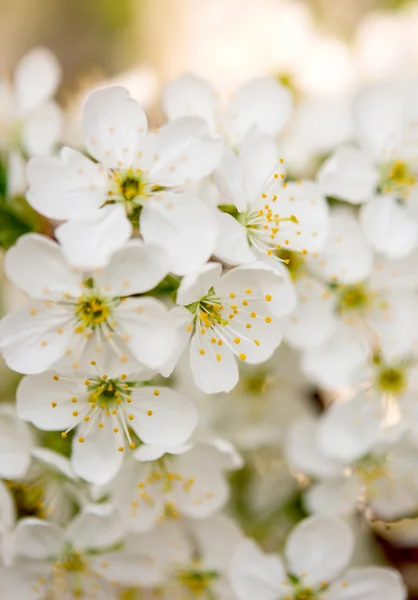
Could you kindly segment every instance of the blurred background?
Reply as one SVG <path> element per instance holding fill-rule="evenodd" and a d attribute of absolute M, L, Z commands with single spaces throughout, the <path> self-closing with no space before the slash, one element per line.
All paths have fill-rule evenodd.
<path fill-rule="evenodd" d="M 418 68 L 418 42 L 415 34 L 418 24 L 417 1 L 396 0 L 199 0 L 13 0 L 1 0 L 0 45 L 0 70 L 12 71 L 21 57 L 32 47 L 39 44 L 48 46 L 57 56 L 63 68 L 62 103 L 87 83 L 105 76 L 114 76 L 135 66 L 137 71 L 137 83 L 146 101 L 152 101 L 160 84 L 187 69 L 210 79 L 219 92 L 226 95 L 241 81 L 256 74 L 272 73 L 292 82 L 303 93 L 330 93 L 348 91 L 360 80 L 413 71 Z"/>

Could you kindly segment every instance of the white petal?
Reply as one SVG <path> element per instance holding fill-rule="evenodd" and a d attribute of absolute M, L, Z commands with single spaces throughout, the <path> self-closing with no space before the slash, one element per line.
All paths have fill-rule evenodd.
<path fill-rule="evenodd" d="M 30 160 L 26 172 L 30 188 L 27 195 L 28 201 L 35 210 L 52 219 L 90 218 L 106 199 L 107 183 L 107 175 L 104 169 L 79 153 L 69 148 L 63 148 L 59 157 L 35 157 Z"/>
<path fill-rule="evenodd" d="M 358 370 L 365 365 L 367 354 L 367 350 L 364 346 L 361 339 L 357 333 L 346 326 L 340 326 L 336 330 L 323 346 L 305 351 L 302 355 L 301 366 L 303 372 L 310 380 L 328 389 L 336 389 L 357 382 L 356 377 Z"/>
<path fill-rule="evenodd" d="M 170 258 L 170 269 L 175 273 L 181 275 L 188 274 L 202 267 L 212 254 L 216 246 L 218 235 L 218 224 L 211 211 L 196 198 L 182 194 L 177 194 L 165 192 L 159 200 L 149 200 L 142 211 L 140 225 L 142 234 L 146 243 L 157 245 L 164 249 Z"/>
<path fill-rule="evenodd" d="M 365 148 L 379 159 L 391 158 L 393 151 L 400 149 L 404 131 L 403 127 L 405 122 L 405 106 L 402 91 L 399 86 L 386 83 L 380 83 L 365 87 L 358 93 L 353 106 L 355 122 L 359 136 Z"/>
<path fill-rule="evenodd" d="M 56 237 L 62 246 L 62 251 L 68 263 L 80 269 L 89 270 L 105 266 L 109 261 L 112 253 L 123 247 L 130 237 L 132 232 L 132 226 L 127 218 L 124 206 L 105 206 L 89 220 L 79 220 L 69 221 L 59 226 L 55 231 Z"/>
<path fill-rule="evenodd" d="M 0 349 L 7 364 L 11 369 L 21 373 L 32 374 L 43 372 L 52 366 L 63 356 L 73 337 L 73 326 L 69 321 L 70 314 L 66 308 L 57 305 L 45 308 L 44 303 L 32 301 L 30 306 L 15 311 L 5 316 L 0 323 Z"/>
<path fill-rule="evenodd" d="M 354 537 L 352 531 L 346 523 L 337 519 L 320 516 L 314 516 L 300 522 L 291 533 L 286 542 L 285 552 L 290 572 L 294 575 L 301 578 L 304 585 L 317 585 L 322 582 L 330 582 L 346 567 L 350 560 L 354 545 Z"/>
<path fill-rule="evenodd" d="M 198 271 L 189 275 L 184 276 L 177 291 L 176 303 L 185 306 L 199 300 L 208 294 L 208 292 L 212 287 L 217 288 L 220 276 L 222 272 L 222 266 L 218 263 L 214 263 L 210 262 L 205 265 Z"/>
<path fill-rule="evenodd" d="M 217 244 L 214 250 L 214 255 L 223 261 L 232 265 L 244 264 L 257 259 L 251 250 L 248 240 L 246 228 L 238 222 L 238 220 L 228 214 L 218 211 L 216 217 L 219 227 L 219 236 Z"/>
<path fill-rule="evenodd" d="M 71 270 L 64 259 L 62 251 L 58 245 L 47 237 L 36 234 L 27 234 L 20 237 L 15 245 L 7 252 L 4 266 L 6 274 L 10 280 L 21 288 L 31 297 L 49 300 L 54 298 L 62 300 L 66 294 L 76 298 L 81 294 L 81 276 Z"/>
<path fill-rule="evenodd" d="M 239 149 L 239 156 L 244 173 L 244 186 L 251 200 L 261 191 L 262 187 L 270 177 L 273 172 L 280 173 L 284 172 L 283 166 L 279 162 L 279 155 L 276 140 L 268 135 L 264 134 L 252 134 L 246 136 L 242 142 Z"/>
<path fill-rule="evenodd" d="M 356 148 L 344 146 L 337 149 L 323 164 L 317 174 L 317 180 L 322 190 L 325 195 L 341 199 L 356 204 L 363 202 L 371 195 L 375 192 L 380 178 L 379 171 L 375 168 L 371 159 L 368 154 Z"/>
<path fill-rule="evenodd" d="M 58 525 L 34 518 L 25 518 L 18 523 L 13 540 L 16 551 L 19 555 L 25 556 L 33 559 L 42 560 L 56 557 L 62 549 L 64 542 L 64 535 L 62 530 Z"/>
<path fill-rule="evenodd" d="M 31 452 L 32 440 L 27 425 L 19 421 L 14 414 L 4 411 L 0 413 L 0 477 L 4 479 L 17 479 L 23 477 L 26 473 L 30 464 L 31 458 Z"/>
<path fill-rule="evenodd" d="M 110 419 L 104 419 L 104 427 L 100 428 L 97 422 L 91 420 L 84 426 L 79 427 L 73 440 L 71 460 L 71 464 L 76 474 L 80 477 L 91 483 L 98 485 L 102 485 L 112 480 L 122 466 L 124 452 L 117 449 L 125 446 L 125 441 L 121 432 L 115 433 L 114 430 L 115 422 Z M 79 441 L 80 437 L 84 442 Z"/>
<path fill-rule="evenodd" d="M 236 95 L 230 102 L 227 108 L 224 123 L 225 132 L 233 144 L 239 141 L 251 130 L 275 136 L 281 131 L 289 119 L 292 111 L 292 98 L 289 90 L 274 79 L 265 77 L 251 80 L 244 84 L 238 91 Z"/>
<path fill-rule="evenodd" d="M 282 218 L 296 217 L 297 221 L 284 221 L 280 223 L 280 229 L 274 241 L 287 250 L 317 252 L 323 248 L 329 232 L 329 209 L 318 185 L 311 181 L 305 180 L 299 183 L 288 183 L 284 188 L 280 178 L 275 179 L 274 175 L 262 189 L 266 197 L 260 196 L 254 207 L 263 209 L 265 204 L 273 197 L 277 197 L 277 208 Z"/>
<path fill-rule="evenodd" d="M 229 495 L 229 488 L 223 470 L 223 457 L 216 449 L 208 445 L 198 445 L 189 451 L 180 455 L 171 457 L 170 462 L 170 467 L 174 473 L 180 473 L 184 482 L 192 482 L 189 487 L 180 482 L 175 485 L 170 495 L 181 513 L 191 518 L 205 518 L 220 510 L 227 502 Z"/>
<path fill-rule="evenodd" d="M 72 400 L 86 394 L 83 381 L 71 380 L 65 378 L 53 379 L 58 376 L 53 372 L 49 371 L 42 374 L 24 377 L 19 384 L 16 396 L 18 417 L 30 422 L 42 430 L 64 430 L 78 421 L 72 415 L 76 407 Z M 52 403 L 57 404 L 53 408 Z"/>
<path fill-rule="evenodd" d="M 315 477 L 324 478 L 337 475 L 342 471 L 343 464 L 332 458 L 321 450 L 318 443 L 318 422 L 314 421 L 299 421 L 290 430 L 286 445 L 286 454 L 289 465 L 292 469 Z"/>
<path fill-rule="evenodd" d="M 121 541 L 124 536 L 124 532 L 122 525 L 116 512 L 112 510 L 105 512 L 96 512 L 94 506 L 87 508 L 73 519 L 68 526 L 66 533 L 66 539 L 73 544 L 78 551 L 95 550 L 103 548 L 108 548 Z"/>
<path fill-rule="evenodd" d="M 131 240 L 121 249 L 114 253 L 108 266 L 93 275 L 95 283 L 99 289 L 104 290 L 113 296 L 122 297 L 146 292 L 158 285 L 169 272 L 169 259 L 166 253 L 158 247 L 144 244 L 138 240 Z"/>
<path fill-rule="evenodd" d="M 227 345 L 217 346 L 216 351 L 211 343 L 208 335 L 201 335 L 199 331 L 192 338 L 190 348 L 190 366 L 195 384 L 204 392 L 208 394 L 222 392 L 228 392 L 232 390 L 238 382 L 239 374 L 234 354 Z"/>
<path fill-rule="evenodd" d="M 147 444 L 170 446 L 176 446 L 187 441 L 196 426 L 197 420 L 197 412 L 193 404 L 185 397 L 165 387 L 158 388 L 144 387 L 136 391 L 132 391 L 133 401 L 130 408 L 134 418 L 130 424 L 140 439 Z"/>
<path fill-rule="evenodd" d="M 12 529 L 16 521 L 16 509 L 14 499 L 12 494 L 6 484 L 0 481 L 0 531 L 2 534 L 6 531 Z M 2 473 L 2 477 L 4 476 Z"/>
<path fill-rule="evenodd" d="M 47 48 L 42 47 L 38 47 L 33 49 L 22 58 L 15 72 L 14 81 L 16 92 L 17 110 L 22 115 L 29 112 L 54 95 L 61 78 L 61 71 L 60 66 L 56 58 Z"/>
<path fill-rule="evenodd" d="M 168 362 L 176 351 L 179 340 L 175 322 L 171 318 L 164 304 L 156 299 L 143 297 L 136 299 L 126 299 L 115 309 L 114 316 L 116 331 L 125 342 L 137 360 L 149 368 L 159 370 Z"/>
<path fill-rule="evenodd" d="M 355 509 L 359 492 L 359 483 L 355 477 L 346 479 L 340 478 L 318 483 L 311 485 L 305 494 L 304 499 L 304 503 L 310 513 L 318 513 L 327 516 L 343 517 L 352 514 Z"/>
<path fill-rule="evenodd" d="M 44 447 L 40 448 L 34 448 L 32 451 L 32 456 L 38 461 L 52 470 L 70 480 L 76 480 L 76 476 L 72 470 L 70 464 L 69 459 L 59 453 Z"/>
<path fill-rule="evenodd" d="M 199 545 L 202 561 L 208 569 L 225 573 L 238 546 L 244 539 L 243 533 L 235 520 L 223 513 L 219 513 L 208 519 L 189 521 L 187 525 L 190 533 Z"/>
<path fill-rule="evenodd" d="M 282 562 L 279 557 L 274 555 L 264 554 L 252 540 L 246 539 L 238 547 L 232 560 L 229 570 L 229 580 L 231 585 L 239 600 L 272 600 L 280 596 L 292 593 L 290 588 L 286 584 L 286 573 Z"/>
<path fill-rule="evenodd" d="M 26 178 L 26 162 L 19 151 L 11 151 L 8 158 L 7 177 L 7 193 L 9 197 L 25 195 L 28 186 Z"/>
<path fill-rule="evenodd" d="M 162 106 L 165 114 L 170 121 L 185 116 L 197 116 L 203 118 L 208 124 L 211 131 L 215 129 L 216 123 L 217 101 L 216 94 L 206 81 L 191 74 L 186 73 L 167 83 L 162 92 Z"/>
<path fill-rule="evenodd" d="M 332 584 L 326 593 L 327 600 L 405 600 L 407 596 L 407 591 L 400 575 L 396 570 L 388 568 L 378 567 L 364 567 L 347 571 L 341 579 Z"/>
<path fill-rule="evenodd" d="M 220 193 L 230 203 L 236 206 L 240 212 L 244 211 L 248 205 L 254 199 L 246 185 L 246 176 L 243 162 L 240 157 L 235 154 L 231 148 L 226 147 L 223 153 L 222 160 L 215 170 L 213 174 L 214 181 Z"/>
<path fill-rule="evenodd" d="M 223 145 L 220 140 L 209 137 L 207 123 L 198 117 L 183 117 L 165 124 L 153 137 L 150 149 L 154 159 L 150 168 L 150 177 L 157 184 L 168 187 L 179 186 L 196 181 L 210 174 L 221 160 L 223 149 Z"/>
<path fill-rule="evenodd" d="M 359 282 L 367 278 L 372 270 L 373 262 L 373 254 L 355 217 L 352 213 L 344 209 L 336 209 L 331 213 L 330 228 L 330 234 L 324 248 L 316 256 L 308 255 L 307 260 L 308 266 L 321 276 L 330 281 L 350 284 Z"/>
<path fill-rule="evenodd" d="M 138 544 L 136 551 L 128 552 L 124 549 L 113 552 L 104 552 L 97 556 L 90 557 L 89 562 L 92 571 L 99 574 L 102 578 L 113 583 L 117 583 L 124 586 L 131 587 L 143 585 L 145 587 L 151 587 L 163 582 L 158 577 L 158 571 L 150 558 L 142 553 L 142 549 L 139 544 L 143 540 L 138 540 Z"/>
<path fill-rule="evenodd" d="M 380 431 L 382 412 L 379 398 L 366 396 L 364 393 L 348 401 L 336 403 L 330 406 L 322 417 L 318 432 L 318 441 L 322 451 L 338 460 L 347 461 L 354 460 L 368 453 L 376 442 Z"/>
<path fill-rule="evenodd" d="M 362 207 L 359 217 L 361 227 L 368 241 L 374 250 L 381 253 L 389 258 L 396 259 L 402 258 L 410 254 L 416 244 L 417 238 L 417 227 L 404 207 L 397 203 L 395 199 L 383 196 L 375 198 Z"/>
<path fill-rule="evenodd" d="M 31 156 L 43 155 L 51 153 L 58 142 L 60 138 L 62 123 L 62 113 L 59 107 L 55 102 L 50 101 L 38 107 L 23 124 L 22 135 L 22 141 L 26 151 Z"/>
<path fill-rule="evenodd" d="M 113 86 L 93 91 L 86 99 L 83 109 L 83 128 L 86 146 L 90 154 L 99 161 L 110 167 L 122 167 L 129 168 L 138 161 L 138 153 L 147 130 L 147 118 L 142 108 L 135 100 L 130 97 L 129 91 L 122 87 Z"/>
<path fill-rule="evenodd" d="M 296 280 L 295 284 L 298 294 L 299 303 L 290 317 L 286 320 L 284 328 L 284 337 L 289 344 L 297 349 L 307 349 L 324 344 L 336 328 L 337 324 L 337 319 L 335 309 L 335 297 L 326 286 L 310 277 L 304 276 Z"/>

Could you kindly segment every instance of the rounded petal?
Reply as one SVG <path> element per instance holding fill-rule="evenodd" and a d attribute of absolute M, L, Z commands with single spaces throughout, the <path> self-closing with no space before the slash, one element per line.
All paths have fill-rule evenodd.
<path fill-rule="evenodd" d="M 304 504 L 310 513 L 318 513 L 327 516 L 344 517 L 353 513 L 355 510 L 359 493 L 359 481 L 354 477 L 349 479 L 340 478 L 314 484 L 310 486 L 304 496 Z"/>
<path fill-rule="evenodd" d="M 286 454 L 289 465 L 291 469 L 316 477 L 323 478 L 335 476 L 341 472 L 343 468 L 343 464 L 332 458 L 322 451 L 318 443 L 318 422 L 312 421 L 298 421 L 291 429 L 289 433 L 286 445 Z"/>
<path fill-rule="evenodd" d="M 77 298 L 81 292 L 81 276 L 70 269 L 65 260 L 61 249 L 58 244 L 45 236 L 37 234 L 27 234 L 20 237 L 15 245 L 7 252 L 4 265 L 5 272 L 9 279 L 32 297 L 48 300 L 54 299 L 61 300 L 68 295 Z"/>
<path fill-rule="evenodd" d="M 114 433 L 114 422 L 109 419 L 105 420 L 104 427 L 98 427 L 98 422 L 91 420 L 85 426 L 80 425 L 73 440 L 71 459 L 71 464 L 76 474 L 80 477 L 91 483 L 98 485 L 102 485 L 107 483 L 113 479 L 120 469 L 122 465 L 124 452 L 119 450 L 119 448 L 124 448 L 124 438 L 121 432 Z M 80 442 L 80 439 L 85 441 Z"/>
<path fill-rule="evenodd" d="M 35 518 L 25 518 L 19 521 L 14 534 L 14 546 L 17 554 L 26 557 L 37 560 L 43 560 L 56 557 L 63 548 L 64 540 L 64 534 L 62 530 L 58 525 Z"/>
<path fill-rule="evenodd" d="M 286 341 L 293 347 L 297 349 L 307 349 L 319 346 L 325 343 L 333 333 L 337 326 L 337 318 L 335 310 L 335 297 L 326 286 L 310 277 L 304 276 L 296 280 L 295 285 L 298 295 L 299 302 L 291 315 L 289 316 L 284 325 L 284 336 Z"/>
<path fill-rule="evenodd" d="M 411 218 L 406 209 L 402 206 L 394 199 L 390 197 L 379 197 L 372 200 L 362 207 L 359 217 L 361 227 L 367 240 L 373 249 L 392 259 L 399 259 L 409 255 L 416 245 L 417 239 L 417 225 Z"/>
<path fill-rule="evenodd" d="M 65 430 L 78 421 L 72 414 L 76 407 L 72 401 L 73 397 L 79 399 L 81 395 L 85 395 L 85 387 L 82 381 L 73 380 L 57 376 L 54 372 L 49 371 L 38 375 L 26 376 L 20 382 L 16 393 L 17 411 L 19 418 L 30 422 L 41 430 Z"/>
<path fill-rule="evenodd" d="M 354 204 L 358 204 L 363 202 L 369 198 L 375 191 L 380 180 L 380 174 L 373 164 L 371 157 L 361 150 L 353 147 L 344 146 L 337 149 L 323 164 L 317 174 L 317 181 L 322 191 L 325 195 L 347 201 Z"/>
<path fill-rule="evenodd" d="M 175 321 L 171 319 L 168 311 L 163 303 L 154 298 L 133 298 L 124 300 L 114 311 L 115 328 L 118 334 L 138 361 L 149 368 L 158 370 L 166 364 L 176 352 L 179 343 L 179 339 Z"/>
<path fill-rule="evenodd" d="M 22 132 L 22 141 L 26 151 L 30 156 L 34 156 L 48 154 L 53 151 L 60 138 L 63 117 L 61 110 L 55 102 L 50 101 L 43 104 L 31 113 L 30 117 L 24 121 Z"/>
<path fill-rule="evenodd" d="M 344 209 L 336 209 L 331 213 L 330 228 L 330 234 L 324 248 L 316 255 L 307 255 L 308 266 L 317 274 L 332 282 L 338 282 L 350 284 L 362 281 L 370 275 L 373 265 L 373 253 L 367 242 L 355 216 L 350 212 Z"/>
<path fill-rule="evenodd" d="M 381 426 L 382 415 L 382 408 L 378 397 L 368 397 L 363 393 L 350 400 L 336 403 L 330 406 L 322 417 L 318 432 L 318 440 L 321 450 L 331 457 L 338 460 L 350 462 L 366 454 L 372 449 L 378 438 Z"/>
<path fill-rule="evenodd" d="M 62 251 L 68 263 L 79 269 L 88 270 L 104 267 L 109 261 L 112 253 L 123 247 L 130 237 L 132 232 L 132 226 L 127 218 L 124 206 L 107 206 L 97 211 L 96 215 L 88 220 L 79 220 L 69 221 L 61 225 L 55 230 L 55 234 L 62 247 Z"/>
<path fill-rule="evenodd" d="M 167 84 L 162 91 L 162 107 L 166 116 L 170 121 L 185 116 L 196 116 L 200 117 L 206 121 L 211 131 L 215 129 L 216 124 L 217 100 L 216 94 L 209 84 L 204 80 L 189 73 L 185 73 Z"/>
<path fill-rule="evenodd" d="M 181 281 L 177 291 L 176 302 L 181 305 L 186 306 L 194 302 L 199 300 L 208 294 L 208 292 L 212 287 L 217 288 L 222 271 L 222 267 L 220 263 L 209 262 L 203 266 L 200 270 L 188 275 L 184 276 Z"/>
<path fill-rule="evenodd" d="M 285 188 L 281 179 L 274 176 L 263 187 L 263 194 L 259 198 L 254 206 L 263 210 L 265 202 L 277 197 L 277 207 L 280 212 L 280 218 L 292 218 L 292 220 L 280 222 L 280 228 L 274 241 L 287 250 L 302 252 L 318 252 L 324 247 L 329 231 L 329 210 L 328 205 L 319 187 L 315 182 L 306 180 L 296 183 L 287 183 Z"/>
<path fill-rule="evenodd" d="M 249 245 L 246 228 L 230 215 L 219 211 L 215 216 L 218 222 L 219 228 L 219 236 L 217 244 L 214 250 L 214 255 L 223 261 L 231 265 L 238 265 L 248 263 L 256 259 Z"/>
<path fill-rule="evenodd" d="M 165 250 L 170 259 L 170 270 L 179 275 L 184 275 L 197 270 L 203 266 L 213 253 L 217 243 L 219 227 L 217 221 L 208 208 L 196 198 L 182 194 L 177 194 L 165 192 L 159 200 L 150 200 L 143 209 L 140 222 L 141 232 L 147 244 L 155 244 Z"/>
<path fill-rule="evenodd" d="M 151 180 L 161 186 L 168 187 L 181 186 L 201 179 L 212 172 L 221 159 L 223 151 L 223 145 L 220 139 L 211 138 L 208 134 L 208 127 L 204 120 L 197 117 L 183 117 L 168 123 L 159 129 L 150 142 L 149 155 L 152 155 L 152 160 L 149 168 Z"/>
<path fill-rule="evenodd" d="M 272 600 L 281 596 L 292 593 L 290 584 L 286 585 L 286 573 L 281 559 L 277 556 L 263 553 L 257 545 L 252 540 L 246 539 L 239 544 L 234 555 L 229 568 L 228 577 L 230 583 L 239 600 Z"/>
<path fill-rule="evenodd" d="M 276 80 L 272 78 L 265 77 L 252 79 L 244 84 L 238 91 L 234 98 L 229 102 L 224 121 L 224 130 L 231 143 L 237 144 L 250 130 L 275 136 L 279 134 L 290 118 L 292 110 L 292 97 L 290 91 Z"/>
<path fill-rule="evenodd" d="M 113 546 L 122 540 L 125 533 L 120 520 L 114 509 L 104 510 L 96 510 L 96 507 L 93 505 L 86 508 L 71 521 L 66 531 L 66 539 L 79 551 L 83 551 L 103 549 Z"/>
<path fill-rule="evenodd" d="M 143 139 L 147 131 L 147 119 L 145 113 L 139 104 L 131 98 L 128 90 L 118 86 L 110 87 L 93 91 L 86 99 L 83 109 L 83 128 L 86 147 L 89 153 L 100 162 L 110 167 L 122 167 L 129 168 L 138 161 L 138 151 L 143 143 Z"/>
<path fill-rule="evenodd" d="M 286 542 L 285 553 L 290 573 L 302 579 L 304 585 L 317 585 L 323 582 L 329 582 L 336 578 L 349 563 L 354 547 L 354 536 L 349 526 L 344 522 L 337 519 L 323 516 L 314 516 L 300 522 L 293 530 Z"/>
<path fill-rule="evenodd" d="M 71 316 L 66 308 L 57 305 L 48 307 L 39 301 L 32 302 L 30 306 L 15 311 L 3 317 L 0 323 L 0 349 L 7 365 L 13 370 L 25 374 L 33 374 L 45 371 L 61 359 L 73 338 L 73 326 L 70 321 Z"/>
<path fill-rule="evenodd" d="M 132 391 L 133 401 L 130 408 L 134 418 L 130 424 L 133 429 L 140 439 L 147 444 L 163 445 L 167 447 L 180 445 L 187 441 L 196 426 L 197 420 L 197 412 L 193 404 L 185 397 L 168 388 L 143 387 Z"/>
<path fill-rule="evenodd" d="M 124 297 L 129 295 L 140 294 L 149 291 L 159 284 L 169 272 L 169 258 L 163 250 L 156 246 L 146 245 L 138 240 L 131 240 L 122 248 L 114 253 L 108 266 L 93 275 L 97 287 L 116 297 Z"/>
<path fill-rule="evenodd" d="M 3 410 L 0 414 L 0 477 L 4 479 L 17 479 L 25 476 L 31 461 L 31 452 L 32 440 L 27 425 L 19 420 L 15 415 L 7 410 Z"/>
<path fill-rule="evenodd" d="M 195 384 L 204 392 L 208 394 L 231 391 L 239 381 L 239 373 L 234 354 L 227 345 L 219 346 L 218 345 L 215 352 L 208 335 L 202 335 L 198 330 L 191 340 L 190 351 L 190 366 Z"/>
<path fill-rule="evenodd" d="M 31 159 L 28 164 L 26 173 L 30 188 L 27 194 L 28 203 L 38 212 L 50 218 L 58 220 L 87 218 L 91 217 L 106 199 L 107 184 L 107 174 L 103 167 L 96 164 L 81 154 L 69 148 L 63 148 L 59 157 L 36 157 Z"/>
<path fill-rule="evenodd" d="M 326 592 L 327 600 L 382 600 L 405 600 L 407 596 L 407 591 L 400 575 L 396 570 L 382 567 L 365 567 L 361 568 L 348 570 L 340 580 L 333 583 Z"/>
<path fill-rule="evenodd" d="M 54 95 L 60 82 L 61 76 L 61 68 L 56 58 L 47 48 L 41 47 L 34 48 L 22 58 L 17 67 L 14 76 L 14 82 L 16 94 L 17 109 L 20 115 L 26 114 Z"/>

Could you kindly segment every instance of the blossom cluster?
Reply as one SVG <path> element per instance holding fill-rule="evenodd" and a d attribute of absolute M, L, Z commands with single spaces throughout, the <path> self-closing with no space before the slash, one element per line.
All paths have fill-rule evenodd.
<path fill-rule="evenodd" d="M 187 73 L 164 86 L 161 103 L 167 121 L 158 128 L 150 127 L 144 110 L 125 87 L 105 84 L 87 95 L 82 108 L 83 144 L 77 148 L 64 147 L 60 133 L 66 116 L 53 98 L 59 84 L 60 68 L 50 52 L 38 47 L 23 58 L 5 92 L 1 146 L 8 181 L 4 193 L 11 211 L 23 194 L 35 224 L 14 232 L 4 259 L 5 275 L 26 297 L 0 321 L 0 351 L 8 368 L 22 375 L 13 402 L 0 404 L 0 600 L 15 598 L 46 600 L 147 598 L 221 600 L 404 600 L 407 591 L 399 573 L 390 567 L 359 564 L 356 540 L 376 522 L 392 524 L 418 514 L 418 377 L 417 362 L 418 144 L 417 83 L 380 83 L 362 87 L 352 100 L 352 127 L 344 140 L 329 131 L 314 145 L 305 166 L 286 158 L 286 150 L 294 157 L 300 107 L 290 88 L 270 76 L 248 80 L 225 105 L 206 81 Z M 299 510 L 280 556 L 262 551 L 279 549 L 275 533 L 288 500 Z M 303 117 L 316 133 L 317 110 Z"/>

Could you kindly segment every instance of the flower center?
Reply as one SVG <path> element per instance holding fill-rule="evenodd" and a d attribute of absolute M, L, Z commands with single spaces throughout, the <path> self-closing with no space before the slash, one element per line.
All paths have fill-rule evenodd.
<path fill-rule="evenodd" d="M 76 305 L 75 313 L 77 320 L 80 324 L 81 330 L 86 328 L 95 329 L 103 325 L 112 314 L 112 302 L 107 298 L 96 295 L 88 295 L 81 297 Z"/>
<path fill-rule="evenodd" d="M 13 496 L 15 503 L 17 514 L 19 518 L 28 517 L 32 517 L 45 518 L 44 493 L 42 486 L 30 483 L 32 482 L 7 481 L 6 484 Z"/>
<path fill-rule="evenodd" d="M 410 167 L 406 162 L 400 160 L 396 160 L 389 163 L 383 168 L 382 183 L 383 191 L 387 193 L 394 193 L 399 194 L 402 198 L 406 198 L 408 195 L 411 187 L 415 185 L 416 179 Z"/>
<path fill-rule="evenodd" d="M 215 571 L 202 571 L 194 569 L 188 570 L 180 570 L 177 575 L 178 582 L 192 594 L 192 598 L 205 596 L 212 584 L 218 577 L 218 573 Z"/>
<path fill-rule="evenodd" d="M 363 285 L 360 284 L 355 286 L 344 286 L 339 294 L 339 308 L 341 312 L 363 311 L 369 307 L 370 303 L 370 295 Z"/>
<path fill-rule="evenodd" d="M 283 247 L 278 243 L 277 236 L 285 232 L 280 229 L 281 224 L 286 223 L 298 224 L 299 222 L 295 215 L 291 215 L 286 217 L 282 217 L 275 211 L 275 207 L 267 203 L 261 208 L 257 209 L 251 208 L 245 213 L 239 214 L 239 221 L 246 227 L 247 231 L 248 242 L 258 250 L 270 256 L 276 251 L 280 251 Z M 283 241 L 286 245 L 290 243 L 288 239 Z M 277 200 L 277 196 L 273 196 L 273 202 Z"/>
<path fill-rule="evenodd" d="M 400 367 L 383 366 L 377 373 L 377 386 L 381 392 L 384 392 L 396 395 L 401 394 L 405 389 L 407 383 L 405 369 Z"/>
<path fill-rule="evenodd" d="M 317 592 L 311 588 L 301 588 L 294 591 L 293 600 L 317 600 L 319 596 Z"/>
<path fill-rule="evenodd" d="M 363 481 L 366 485 L 371 483 L 378 479 L 382 478 L 387 476 L 386 465 L 386 457 L 382 456 L 374 456 L 368 455 L 359 460 L 356 465 L 354 470 L 357 475 L 360 476 Z"/>

